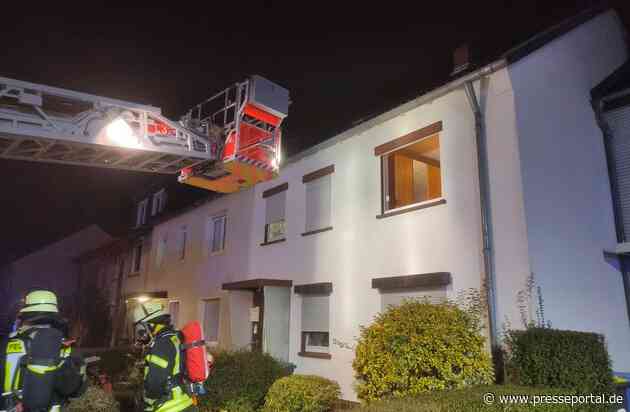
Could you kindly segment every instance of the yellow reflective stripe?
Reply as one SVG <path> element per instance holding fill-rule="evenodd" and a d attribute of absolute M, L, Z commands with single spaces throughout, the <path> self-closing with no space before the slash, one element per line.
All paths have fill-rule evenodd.
<path fill-rule="evenodd" d="M 47 372 L 53 371 L 57 369 L 59 367 L 55 366 L 51 366 L 31 365 L 27 365 L 27 369 L 35 373 L 40 374 L 44 374 Z"/>
<path fill-rule="evenodd" d="M 147 362 L 152 363 L 162 368 L 167 368 L 168 364 L 168 361 L 156 355 L 152 354 L 148 355 L 147 354 L 146 360 Z"/>
<path fill-rule="evenodd" d="M 18 390 L 19 386 L 20 388 L 21 372 L 21 368 L 18 367 L 16 372 L 16 376 L 14 384 L 13 390 Z"/>
<path fill-rule="evenodd" d="M 11 387 L 12 378 L 11 373 L 12 367 L 12 363 L 7 359 L 6 361 L 5 368 L 4 385 L 3 392 L 10 392 L 12 388 Z"/>
<path fill-rule="evenodd" d="M 180 341 L 177 336 L 171 336 L 170 339 L 174 346 L 176 355 L 172 373 L 172 375 L 176 375 L 179 374 L 180 370 Z"/>

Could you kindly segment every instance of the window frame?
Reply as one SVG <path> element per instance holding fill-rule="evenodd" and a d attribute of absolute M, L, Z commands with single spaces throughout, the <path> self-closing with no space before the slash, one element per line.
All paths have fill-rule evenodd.
<path fill-rule="evenodd" d="M 208 235 L 209 242 L 208 243 L 210 255 L 213 256 L 219 255 L 224 253 L 226 249 L 226 245 L 227 221 L 228 220 L 226 212 L 221 213 L 210 216 L 209 220 Z M 214 246 L 214 241 L 215 227 L 216 221 L 221 220 L 219 219 L 223 219 L 223 226 L 221 244 L 221 249 L 217 250 L 213 250 Z"/>
<path fill-rule="evenodd" d="M 333 229 L 333 180 L 332 176 L 335 171 L 335 165 L 333 164 L 307 174 L 302 177 L 305 193 L 304 192 L 305 200 L 305 212 L 304 231 L 301 236 L 306 236 L 324 232 Z M 328 177 L 329 181 L 328 189 L 329 201 L 328 209 L 329 207 L 328 225 L 326 226 L 314 228 L 308 228 L 309 204 L 308 199 L 308 185 Z"/>
<path fill-rule="evenodd" d="M 265 199 L 265 220 L 263 241 L 260 246 L 268 245 L 286 241 L 287 237 L 287 220 L 286 218 L 287 212 L 286 208 L 287 200 L 286 194 L 289 186 L 288 182 L 284 183 L 264 191 L 262 195 L 263 199 Z M 273 196 L 278 196 L 280 195 L 284 196 L 284 208 L 283 219 L 272 222 L 267 222 L 267 218 L 269 203 Z M 282 233 L 282 237 L 271 239 L 269 237 L 271 225 L 282 224 L 283 229 Z"/>
<path fill-rule="evenodd" d="M 168 301 L 168 308 L 169 314 L 171 317 L 171 322 L 175 329 L 178 329 L 179 325 L 179 317 L 181 306 L 181 301 L 178 299 L 173 299 Z M 177 304 L 177 316 L 178 314 L 176 321 L 173 320 L 173 318 L 171 310 L 171 305 L 173 304 Z"/>
<path fill-rule="evenodd" d="M 146 224 L 148 204 L 149 198 L 145 198 L 137 203 L 136 214 L 136 222 L 135 227 L 139 227 L 145 224 Z"/>
<path fill-rule="evenodd" d="M 164 188 L 153 194 L 152 199 L 152 205 L 151 216 L 154 216 L 160 213 L 164 210 L 165 206 L 165 198 L 166 192 Z M 159 206 L 158 208 L 158 204 L 157 200 L 159 200 Z"/>
<path fill-rule="evenodd" d="M 182 225 L 179 229 L 179 235 L 177 249 L 179 261 L 185 261 L 186 257 L 186 253 L 188 233 L 188 225 Z"/>
<path fill-rule="evenodd" d="M 331 321 L 332 291 L 332 283 L 328 282 L 320 283 L 302 285 L 296 285 L 294 288 L 295 293 L 301 295 L 300 303 L 300 351 L 297 356 L 323 359 L 332 359 L 331 348 L 332 350 L 332 341 L 331 337 L 332 333 Z M 311 297 L 323 297 L 327 298 L 328 306 L 328 331 L 322 331 L 304 330 L 303 322 L 305 298 Z M 320 333 L 327 334 L 328 346 L 309 346 L 308 342 L 310 335 L 316 333 Z"/>
<path fill-rule="evenodd" d="M 157 270 L 163 267 L 168 246 L 168 232 L 164 232 L 159 235 L 158 242 L 156 250 L 155 262 Z"/>
<path fill-rule="evenodd" d="M 375 147 L 374 150 L 374 155 L 379 158 L 380 176 L 380 189 L 381 193 L 380 200 L 380 214 L 375 217 L 380 218 L 393 216 L 446 203 L 442 169 L 440 172 L 441 196 L 434 198 L 391 209 L 386 209 L 386 198 L 385 175 L 384 164 L 387 157 L 397 151 L 413 145 L 437 134 L 440 144 L 441 151 L 441 144 L 443 125 L 442 121 L 438 121 L 429 125 Z"/>
<path fill-rule="evenodd" d="M 130 269 L 128 276 L 129 277 L 139 276 L 142 270 L 142 258 L 144 245 L 143 244 L 143 239 L 139 239 L 134 245 L 132 251 L 132 257 Z M 136 268 L 137 265 L 137 270 Z"/>
<path fill-rule="evenodd" d="M 204 333 L 204 337 L 206 340 L 206 344 L 210 347 L 218 347 L 220 340 L 222 313 L 223 312 L 221 306 L 222 301 L 221 297 L 208 297 L 201 299 L 201 309 L 202 329 Z M 206 323 L 206 303 L 211 301 L 216 301 L 218 305 L 217 334 L 216 332 L 217 340 L 215 341 L 209 341 L 208 336 L 205 329 Z"/>

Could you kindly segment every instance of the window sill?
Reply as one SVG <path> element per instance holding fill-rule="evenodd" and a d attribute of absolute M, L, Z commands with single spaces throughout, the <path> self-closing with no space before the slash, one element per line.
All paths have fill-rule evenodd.
<path fill-rule="evenodd" d="M 136 277 L 140 276 L 140 272 L 132 272 L 134 273 L 129 273 L 127 277 L 131 278 L 132 277 Z"/>
<path fill-rule="evenodd" d="M 299 352 L 297 356 L 304 357 L 330 360 L 332 357 L 330 353 L 307 352 L 306 352 Z"/>
<path fill-rule="evenodd" d="M 401 208 L 391 210 L 376 216 L 377 219 L 380 219 L 398 215 L 423 209 L 444 204 L 446 204 L 446 199 L 442 198 L 438 198 L 413 205 Z"/>
<path fill-rule="evenodd" d="M 286 241 L 286 238 L 282 238 L 277 240 L 266 242 L 261 243 L 260 246 L 265 246 L 274 244 L 279 243 Z"/>
<path fill-rule="evenodd" d="M 302 233 L 301 236 L 307 236 L 316 234 L 332 230 L 334 228 L 331 226 L 320 229 L 314 230 L 313 230 Z"/>
<path fill-rule="evenodd" d="M 210 253 L 210 256 L 219 256 L 225 254 L 225 249 L 221 250 L 213 252 Z"/>

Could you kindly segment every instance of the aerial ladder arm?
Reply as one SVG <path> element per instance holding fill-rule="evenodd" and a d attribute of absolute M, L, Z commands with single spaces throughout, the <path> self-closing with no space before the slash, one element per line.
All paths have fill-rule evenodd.
<path fill-rule="evenodd" d="M 194 107 L 178 123 L 162 116 L 160 108 L 48 86 L 0 77 L 0 158 L 112 168 L 156 173 L 180 173 L 179 182 L 223 192 L 231 192 L 274 177 L 277 173 L 280 150 L 280 124 L 288 110 L 288 91 L 259 76 L 253 76 L 245 81 L 228 88 Z"/>

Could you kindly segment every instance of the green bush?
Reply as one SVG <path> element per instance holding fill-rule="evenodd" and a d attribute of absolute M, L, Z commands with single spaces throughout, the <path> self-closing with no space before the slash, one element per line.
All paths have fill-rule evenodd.
<path fill-rule="evenodd" d="M 558 398 L 558 396 L 570 396 L 571 393 L 563 389 L 533 388 L 514 386 L 482 385 L 453 390 L 431 392 L 414 397 L 381 401 L 355 408 L 352 412 L 492 412 L 527 412 L 531 411 L 546 412 L 603 412 L 611 410 L 609 406 L 592 404 L 571 405 L 570 399 Z M 570 402 L 561 403 L 550 403 L 541 404 L 538 397 L 538 405 L 523 403 L 501 403 L 500 397 L 507 395 L 530 396 L 530 402 L 534 402 L 532 396 L 556 396 L 556 401 L 567 400 Z M 486 393 L 492 393 L 495 401 L 489 404 L 483 401 Z M 615 405 L 614 410 L 622 407 L 622 405 Z"/>
<path fill-rule="evenodd" d="M 278 379 L 290 374 L 291 370 L 288 365 L 282 363 L 267 354 L 251 351 L 224 351 L 214 355 L 215 361 L 213 370 L 205 385 L 208 392 L 201 400 L 202 410 L 211 411 L 218 411 L 222 409 L 241 412 L 247 412 L 255 410 L 262 406 L 266 394 L 273 383 Z"/>
<path fill-rule="evenodd" d="M 387 397 L 397 397 L 414 396 L 427 391 L 458 388 L 467 385 L 492 383 L 493 379 L 493 370 L 492 363 L 484 345 L 485 339 L 481 334 L 479 317 L 470 311 L 463 310 L 451 302 L 432 304 L 427 301 L 407 300 L 399 306 L 393 307 L 377 316 L 369 327 L 362 327 L 353 365 L 358 382 L 357 393 L 359 398 L 366 401 L 372 401 Z"/>
<path fill-rule="evenodd" d="M 120 409 L 119 404 L 111 393 L 106 392 L 97 386 L 88 386 L 87 390 L 80 398 L 72 399 L 64 411 L 71 412 L 118 412 Z"/>
<path fill-rule="evenodd" d="M 509 382 L 527 386 L 541 386 L 571 389 L 581 393 L 592 393 L 611 392 L 613 388 L 610 361 L 603 336 L 592 333 L 559 330 L 547 328 L 533 327 L 526 330 L 508 332 L 506 337 L 507 351 L 506 366 Z"/>
<path fill-rule="evenodd" d="M 339 399 L 340 393 L 339 385 L 335 382 L 318 376 L 310 375 L 292 375 L 278 380 L 272 385 L 266 397 L 263 412 L 325 412 L 331 410 L 333 403 Z"/>

